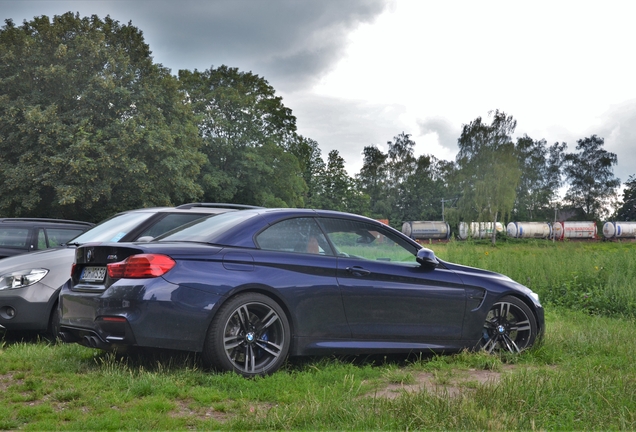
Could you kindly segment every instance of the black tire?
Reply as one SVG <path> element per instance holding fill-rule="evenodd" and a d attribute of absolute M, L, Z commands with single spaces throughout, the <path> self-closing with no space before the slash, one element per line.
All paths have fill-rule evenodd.
<path fill-rule="evenodd" d="M 58 306 L 58 303 L 56 302 L 51 312 L 49 319 L 48 326 L 46 332 L 44 336 L 49 340 L 54 343 L 56 342 L 59 336 L 60 328 L 60 318 Z"/>
<path fill-rule="evenodd" d="M 531 348 L 534 343 L 537 336 L 537 324 L 535 316 L 530 309 L 523 301 L 516 297 L 510 296 L 506 296 L 494 303 L 487 315 L 483 329 L 483 334 L 480 344 L 481 349 L 490 353 L 500 351 L 507 351 L 513 353 L 519 353 L 524 350 Z"/>
<path fill-rule="evenodd" d="M 226 302 L 219 310 L 213 320 L 207 334 L 203 350 L 203 360 L 205 364 L 221 371 L 232 371 L 247 377 L 271 374 L 280 368 L 285 361 L 288 354 L 291 340 L 289 322 L 287 316 L 277 302 L 269 297 L 262 294 L 252 292 L 237 295 Z"/>

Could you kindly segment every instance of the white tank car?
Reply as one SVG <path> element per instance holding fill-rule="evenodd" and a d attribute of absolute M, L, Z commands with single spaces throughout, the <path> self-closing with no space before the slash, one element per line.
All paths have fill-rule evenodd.
<path fill-rule="evenodd" d="M 510 222 L 507 226 L 507 236 L 515 238 L 550 238 L 552 231 L 550 224 L 546 222 Z"/>
<path fill-rule="evenodd" d="M 465 240 L 470 237 L 478 239 L 488 238 L 492 235 L 493 229 L 493 222 L 472 222 L 469 224 L 465 222 L 460 222 L 458 228 L 458 236 L 461 240 Z M 503 223 L 497 222 L 495 226 L 497 232 L 503 232 L 504 230 Z"/>
<path fill-rule="evenodd" d="M 618 239 L 623 238 L 636 238 L 636 222 L 606 222 L 603 227 L 603 234 L 606 239 L 610 239 L 614 238 Z"/>
<path fill-rule="evenodd" d="M 557 240 L 570 239 L 596 239 L 597 229 L 595 221 L 566 221 L 564 222 L 555 222 L 552 227 L 554 236 Z"/>
<path fill-rule="evenodd" d="M 447 222 L 439 221 L 408 221 L 403 223 L 402 228 L 402 233 L 415 240 L 424 239 L 448 239 L 450 236 L 450 228 Z"/>

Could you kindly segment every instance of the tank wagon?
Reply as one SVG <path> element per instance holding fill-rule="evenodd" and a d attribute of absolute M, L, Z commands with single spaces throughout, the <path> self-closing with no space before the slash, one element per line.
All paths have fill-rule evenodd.
<path fill-rule="evenodd" d="M 552 228 L 548 222 L 511 222 L 507 226 L 507 236 L 515 238 L 537 238 L 544 239 L 551 238 L 552 232 Z"/>
<path fill-rule="evenodd" d="M 636 238 L 636 222 L 606 222 L 603 227 L 603 236 L 607 239 L 620 239 L 629 238 L 631 239 Z"/>
<path fill-rule="evenodd" d="M 556 240 L 571 239 L 595 239 L 597 234 L 597 227 L 595 221 L 567 221 L 563 222 L 557 222 L 552 225 L 553 235 Z"/>
<path fill-rule="evenodd" d="M 459 222 L 458 233 L 458 238 L 462 240 L 466 240 L 470 237 L 478 239 L 482 239 L 491 237 L 493 232 L 493 222 L 472 222 L 469 224 L 465 222 Z M 497 232 L 503 232 L 504 228 L 503 224 L 497 221 L 495 228 Z"/>
<path fill-rule="evenodd" d="M 447 222 L 437 221 L 408 221 L 403 223 L 402 228 L 402 233 L 415 240 L 425 240 L 429 239 L 446 240 L 450 239 L 450 227 Z"/>

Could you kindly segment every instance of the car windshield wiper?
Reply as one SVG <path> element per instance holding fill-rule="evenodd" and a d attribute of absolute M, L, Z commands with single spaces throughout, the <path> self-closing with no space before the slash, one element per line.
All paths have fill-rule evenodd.
<path fill-rule="evenodd" d="M 68 242 L 70 243 L 65 243 L 61 245 L 63 246 L 80 246 L 83 244 L 76 242 Z"/>

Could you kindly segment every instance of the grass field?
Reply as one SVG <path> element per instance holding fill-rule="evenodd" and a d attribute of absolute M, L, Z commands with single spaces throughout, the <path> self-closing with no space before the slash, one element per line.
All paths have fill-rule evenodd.
<path fill-rule="evenodd" d="M 376 429 L 468 429 L 511 430 L 636 429 L 636 291 L 635 287 L 636 245 L 615 243 L 506 243 L 494 248 L 485 243 L 455 243 L 431 245 L 442 259 L 503 272 L 531 287 L 541 295 L 546 307 L 547 334 L 541 346 L 517 356 L 471 353 L 443 356 L 317 358 L 292 359 L 281 371 L 269 377 L 247 380 L 231 374 L 219 374 L 203 370 L 197 357 L 181 353 L 155 352 L 138 355 L 113 355 L 75 345 L 51 344 L 44 341 L 6 337 L 0 343 L 0 429 L 23 430 L 217 429 L 240 430 L 269 429 L 349 430 Z"/>

